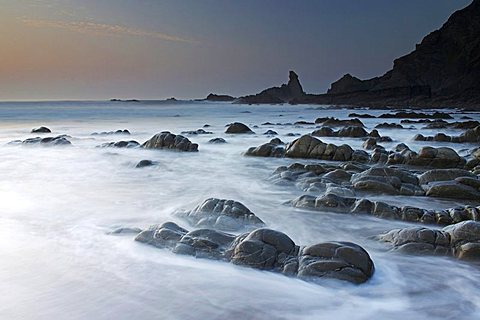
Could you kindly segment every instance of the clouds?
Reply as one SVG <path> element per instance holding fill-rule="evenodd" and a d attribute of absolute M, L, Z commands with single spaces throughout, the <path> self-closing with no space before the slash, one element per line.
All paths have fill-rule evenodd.
<path fill-rule="evenodd" d="M 165 41 L 184 43 L 194 43 L 197 41 L 155 31 L 149 31 L 138 28 L 134 28 L 116 24 L 108 24 L 89 21 L 78 21 L 56 20 L 39 19 L 21 18 L 22 23 L 33 28 L 49 28 L 60 29 L 80 33 L 99 36 L 121 36 L 142 37 L 155 39 Z"/>

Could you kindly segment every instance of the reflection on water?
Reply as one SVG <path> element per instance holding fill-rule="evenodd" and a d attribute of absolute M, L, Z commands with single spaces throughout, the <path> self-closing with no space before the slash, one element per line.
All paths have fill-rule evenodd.
<path fill-rule="evenodd" d="M 371 236 L 408 223 L 373 218 L 313 212 L 291 208 L 282 204 L 301 193 L 293 187 L 272 185 L 267 179 L 276 167 L 291 163 L 289 159 L 269 159 L 242 157 L 241 152 L 271 139 L 261 134 L 271 128 L 286 142 L 295 139 L 284 134 L 312 132 L 314 125 L 261 126 L 262 122 L 291 123 L 300 120 L 311 121 L 320 116 L 346 117 L 348 110 L 313 110 L 303 106 L 248 106 L 213 104 L 168 105 L 115 103 L 0 103 L 0 257 L 0 318 L 45 319 L 130 319 L 134 318 L 205 319 L 404 319 L 409 317 L 427 319 L 479 319 L 480 312 L 480 271 L 478 267 L 447 258 L 407 256 L 386 252 L 384 245 L 371 240 Z M 353 241 L 365 247 L 375 262 L 376 272 L 371 281 L 361 286 L 330 280 L 318 285 L 270 273 L 238 267 L 229 264 L 180 256 L 134 242 L 131 236 L 112 236 L 105 234 L 117 226 L 146 226 L 171 220 L 183 224 L 170 214 L 179 208 L 190 209 L 210 196 L 241 201 L 271 227 L 286 233 L 300 244 L 310 244 L 327 240 Z M 175 133 L 201 128 L 206 123 L 214 134 L 189 138 L 199 144 L 200 153 L 186 154 L 166 151 L 106 149 L 96 148 L 100 143 L 129 139 L 143 142 L 159 131 L 169 130 Z M 5 146 L 8 141 L 36 136 L 28 131 L 44 124 L 53 130 L 52 135 L 69 134 L 74 147 L 52 148 Z M 442 208 L 451 207 L 454 202 L 417 198 L 382 196 L 393 203 Z M 380 130 L 380 134 L 390 136 L 396 141 L 384 145 L 388 148 L 405 141 L 411 148 L 417 149 L 426 144 L 410 141 L 418 130 Z M 230 136 L 223 133 L 225 124 L 239 120 L 251 126 L 257 135 Z M 126 129 L 132 131 L 132 136 L 91 136 L 93 132 Z M 362 141 L 358 139 L 321 138 L 328 142 L 349 144 L 360 149 Z M 159 166 L 140 169 L 134 167 L 142 159 L 158 160 Z M 228 144 L 212 145 L 206 142 L 213 137 L 224 137 Z M 376 123 L 376 119 L 362 119 L 370 131 Z M 421 130 L 425 134 L 435 134 L 439 130 Z M 466 145 L 449 145 L 460 151 Z M 460 134 L 455 130 L 440 130 L 450 134 Z"/>

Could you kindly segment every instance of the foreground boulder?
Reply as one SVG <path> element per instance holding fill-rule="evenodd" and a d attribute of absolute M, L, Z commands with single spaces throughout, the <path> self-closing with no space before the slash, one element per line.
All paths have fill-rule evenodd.
<path fill-rule="evenodd" d="M 418 208 L 410 206 L 398 207 L 379 201 L 372 201 L 362 198 L 347 197 L 336 194 L 326 193 L 317 197 L 310 195 L 303 195 L 298 197 L 290 202 L 291 205 L 298 208 L 304 208 L 324 212 L 329 212 L 347 214 L 365 214 L 387 219 L 443 225 L 448 225 L 468 220 L 480 221 L 480 206 L 476 207 L 470 206 L 457 207 L 438 211 Z"/>
<path fill-rule="evenodd" d="M 259 227 L 264 226 L 264 222 L 259 218 L 245 206 L 241 203 L 233 200 L 229 200 L 213 198 L 209 198 L 190 211 L 183 211 L 177 212 L 177 215 L 183 218 L 193 226 L 199 228 L 213 228 L 226 231 L 236 231 L 246 228 Z"/>
<path fill-rule="evenodd" d="M 155 135 L 150 139 L 143 144 L 142 147 L 148 149 L 167 149 L 180 151 L 191 152 L 198 152 L 198 144 L 192 142 L 187 138 L 183 136 L 173 134 L 167 131 L 165 131 Z"/>
<path fill-rule="evenodd" d="M 230 134 L 250 134 L 254 133 L 249 127 L 242 123 L 236 122 L 233 123 L 228 125 L 226 130 L 225 133 Z"/>
<path fill-rule="evenodd" d="M 51 133 L 51 130 L 48 128 L 44 126 L 40 126 L 42 127 L 32 129 L 31 132 L 32 133 Z"/>
<path fill-rule="evenodd" d="M 378 236 L 380 240 L 391 244 L 394 250 L 412 254 L 452 255 L 462 260 L 480 260 L 480 222 L 476 221 L 464 221 L 446 227 L 440 230 L 431 229 L 423 227 L 413 227 L 391 230 L 385 234 Z"/>
<path fill-rule="evenodd" d="M 367 252 L 361 247 L 353 243 L 347 242 L 327 242 L 304 247 L 297 246 L 293 240 L 283 233 L 266 228 L 258 229 L 237 236 L 210 229 L 200 229 L 189 232 L 170 221 L 160 226 L 153 226 L 137 235 L 134 240 L 161 248 L 167 248 L 178 254 L 190 255 L 199 258 L 205 258 L 221 260 L 248 267 L 282 273 L 288 276 L 314 281 L 324 278 L 334 278 L 360 284 L 371 278 L 374 272 L 374 264 Z"/>

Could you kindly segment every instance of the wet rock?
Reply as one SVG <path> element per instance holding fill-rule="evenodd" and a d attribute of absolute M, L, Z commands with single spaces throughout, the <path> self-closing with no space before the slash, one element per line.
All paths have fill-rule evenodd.
<path fill-rule="evenodd" d="M 221 260 L 233 263 L 237 265 L 276 272 L 310 281 L 315 281 L 325 278 L 331 278 L 343 280 L 358 284 L 366 282 L 374 274 L 374 264 L 367 252 L 361 247 L 353 243 L 345 242 L 331 242 L 321 243 L 301 248 L 284 233 L 266 228 L 258 229 L 237 236 L 210 229 L 201 229 L 188 232 L 188 231 L 171 222 L 158 226 L 154 226 L 138 235 L 134 240 L 161 248 L 168 248 L 175 253 L 189 255 L 199 258 L 205 258 Z"/>
<path fill-rule="evenodd" d="M 282 141 L 279 139 L 272 139 L 271 141 L 265 144 L 261 145 L 257 147 L 252 147 L 247 150 L 245 154 L 246 156 L 269 157 L 284 157 L 285 153 L 285 148 L 281 145 L 283 145 Z"/>
<path fill-rule="evenodd" d="M 140 145 L 137 141 L 131 140 L 129 141 L 122 141 L 105 143 L 99 146 L 99 147 L 103 148 L 107 147 L 122 148 L 135 148 L 140 146 Z"/>
<path fill-rule="evenodd" d="M 69 136 L 63 135 L 59 135 L 61 136 L 51 137 L 47 137 L 43 138 L 39 137 L 25 139 L 25 140 L 21 142 L 24 145 L 39 145 L 43 146 L 62 145 L 71 145 L 71 142 L 66 138 Z"/>
<path fill-rule="evenodd" d="M 339 161 L 348 161 L 352 159 L 353 150 L 350 146 L 346 145 L 337 146 L 333 144 L 327 144 L 309 135 L 305 135 L 288 144 L 286 148 L 285 156 L 291 158 L 308 158 L 328 160 Z"/>
<path fill-rule="evenodd" d="M 150 160 L 140 160 L 135 167 L 137 168 L 141 168 L 153 166 L 157 164 L 158 164 L 158 162 Z"/>
<path fill-rule="evenodd" d="M 375 116 L 368 114 L 363 114 L 351 113 L 347 116 L 349 117 L 356 118 L 376 118 Z"/>
<path fill-rule="evenodd" d="M 233 123 L 228 125 L 226 130 L 225 133 L 230 134 L 250 134 L 254 133 L 249 127 L 242 123 L 236 122 Z"/>
<path fill-rule="evenodd" d="M 278 135 L 278 133 L 276 131 L 272 130 L 268 130 L 263 134 L 266 135 Z"/>
<path fill-rule="evenodd" d="M 398 169 L 386 167 L 374 167 L 352 176 L 352 181 L 353 187 L 355 190 L 367 192 L 372 192 L 376 194 L 382 194 L 382 193 L 398 195 L 423 195 L 424 193 L 423 189 L 418 184 L 418 180 L 416 176 L 406 171 Z"/>
<path fill-rule="evenodd" d="M 438 129 L 442 128 L 461 129 L 473 129 L 478 126 L 480 126 L 480 122 L 479 121 L 475 121 L 455 122 L 451 122 L 451 123 L 444 121 L 440 122 L 432 122 L 427 124 L 424 128 L 425 129 Z"/>
<path fill-rule="evenodd" d="M 315 124 L 320 124 L 324 126 L 330 127 L 349 126 L 357 126 L 364 127 L 364 124 L 358 119 L 353 119 L 341 120 L 337 118 L 331 117 L 325 117 L 321 118 L 317 118 L 315 121 Z"/>
<path fill-rule="evenodd" d="M 428 183 L 439 181 L 445 181 L 454 180 L 459 177 L 470 177 L 475 178 L 477 176 L 466 170 L 460 169 L 436 169 L 430 170 L 425 172 L 419 176 L 419 183 L 423 185 L 430 184 Z"/>
<path fill-rule="evenodd" d="M 391 123 L 383 122 L 385 123 L 381 123 L 375 126 L 375 128 L 380 129 L 404 129 L 404 128 L 401 124 Z"/>
<path fill-rule="evenodd" d="M 435 141 L 440 142 L 463 143 L 476 143 L 480 142 L 480 126 L 474 127 L 476 128 L 466 130 L 465 132 L 458 136 L 450 136 L 443 133 L 439 133 L 434 136 L 424 136 L 418 133 L 414 138 L 415 141 Z"/>
<path fill-rule="evenodd" d="M 480 193 L 479 189 L 471 186 L 460 183 L 456 181 L 443 181 L 435 183 L 429 185 L 426 194 L 427 196 L 443 198 L 461 199 L 472 200 L 480 200 Z"/>
<path fill-rule="evenodd" d="M 193 227 L 203 227 L 214 228 L 226 231 L 236 231 L 248 227 L 256 227 L 263 226 L 265 223 L 246 207 L 242 203 L 232 200 L 219 199 L 215 198 L 211 198 L 206 200 L 192 210 L 188 211 L 181 211 L 176 214 L 188 221 Z"/>
<path fill-rule="evenodd" d="M 150 139 L 143 144 L 142 147 L 148 149 L 167 149 L 180 151 L 193 152 L 198 152 L 198 144 L 193 143 L 187 138 L 183 136 L 173 134 L 167 131 L 165 131 L 155 135 Z"/>
<path fill-rule="evenodd" d="M 448 225 L 463 221 L 469 220 L 480 221 L 480 207 L 467 206 L 451 208 L 446 210 L 435 211 L 408 206 L 400 207 L 395 206 L 379 201 L 372 201 L 362 198 L 357 198 L 350 196 L 344 196 L 337 194 L 330 194 L 326 193 L 317 197 L 310 195 L 303 195 L 296 198 L 289 202 L 293 207 L 309 209 L 324 212 L 329 212 L 347 214 L 361 214 L 372 215 L 381 218 L 400 220 L 411 222 L 417 222 L 442 225 Z"/>
<path fill-rule="evenodd" d="M 376 148 L 377 146 L 377 139 L 373 138 L 368 138 L 367 141 L 366 139 L 362 145 L 363 148 L 367 150 L 372 150 Z"/>
<path fill-rule="evenodd" d="M 452 255 L 463 260 L 480 260 L 480 222 L 476 221 L 463 221 L 446 227 L 441 230 L 413 227 L 392 230 L 385 234 L 379 236 L 379 240 L 390 243 L 393 247 L 393 249 L 407 253 L 414 254 Z"/>
<path fill-rule="evenodd" d="M 378 117 L 379 118 L 392 118 L 413 119 L 453 119 L 453 118 L 450 114 L 442 112 L 435 112 L 432 114 L 421 113 L 413 112 L 405 112 L 401 111 L 401 112 L 383 114 Z"/>
<path fill-rule="evenodd" d="M 32 133 L 51 133 L 51 130 L 48 128 L 44 126 L 40 126 L 42 127 L 32 129 L 31 132 Z"/>
<path fill-rule="evenodd" d="M 95 132 L 91 134 L 93 135 L 118 135 L 116 134 L 130 135 L 130 134 L 129 130 L 125 129 L 120 129 L 115 131 L 111 131 L 105 132 L 107 131 L 99 132 Z"/>
<path fill-rule="evenodd" d="M 196 129 L 198 130 L 190 131 L 185 131 L 181 132 L 181 134 L 190 135 L 200 135 L 213 134 L 213 132 L 207 131 L 203 129 Z"/>
<path fill-rule="evenodd" d="M 208 142 L 212 144 L 223 144 L 228 142 L 225 139 L 221 138 L 212 138 L 214 139 L 210 139 Z"/>
<path fill-rule="evenodd" d="M 363 127 L 357 126 L 349 126 L 341 129 L 337 131 L 332 130 L 330 127 L 322 127 L 319 129 L 315 130 L 312 134 L 314 136 L 321 136 L 344 137 L 349 137 L 356 138 L 365 137 L 369 134 L 368 133 Z"/>
<path fill-rule="evenodd" d="M 392 153 L 388 158 L 388 164 L 402 164 L 414 166 L 437 168 L 461 168 L 465 165 L 466 161 L 464 158 L 459 156 L 455 150 L 445 147 L 436 148 L 430 147 L 422 147 L 418 154 L 410 149 L 405 149 L 400 152 Z"/>

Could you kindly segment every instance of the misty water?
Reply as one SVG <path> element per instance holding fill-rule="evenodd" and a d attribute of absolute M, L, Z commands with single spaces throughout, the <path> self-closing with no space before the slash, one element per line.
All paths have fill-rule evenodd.
<path fill-rule="evenodd" d="M 295 162 L 315 162 L 304 160 L 244 157 L 242 152 L 272 139 L 262 134 L 269 129 L 275 130 L 285 143 L 294 140 L 287 133 L 310 133 L 315 125 L 260 125 L 265 122 L 287 123 L 327 116 L 346 118 L 351 109 L 330 110 L 307 106 L 255 106 L 208 103 L 177 104 L 88 102 L 44 102 L 40 103 L 0 103 L 0 319 L 348 319 L 480 319 L 480 266 L 445 257 L 413 256 L 389 252 L 388 247 L 371 237 L 395 228 L 414 225 L 399 221 L 296 209 L 283 204 L 303 193 L 294 186 L 277 186 L 267 179 L 277 167 Z M 372 257 L 376 270 L 372 279 L 360 286 L 337 280 L 327 280 L 314 283 L 216 261 L 197 259 L 134 242 L 134 235 L 109 235 L 117 227 L 147 227 L 152 224 L 174 221 L 190 230 L 189 225 L 171 214 L 177 209 L 190 209 L 210 197 L 241 201 L 270 227 L 288 234 L 297 244 L 306 245 L 326 241 L 352 241 L 364 247 Z M 123 140 L 135 140 L 142 143 L 158 132 L 168 130 L 174 133 L 201 128 L 206 123 L 213 135 L 188 136 L 199 145 L 199 153 L 183 153 L 160 150 L 97 148 L 102 143 Z M 50 147 L 7 145 L 9 141 L 38 136 L 29 130 L 42 125 L 49 127 L 53 132 L 42 136 L 70 135 L 73 147 L 54 146 Z M 371 196 L 394 204 L 443 209 L 463 203 L 421 197 Z M 395 141 L 383 144 L 388 150 L 402 141 L 415 150 L 428 143 L 411 141 L 422 125 L 413 125 L 411 130 L 379 129 L 380 134 L 391 136 Z M 256 131 L 256 135 L 226 135 L 225 125 L 234 121 L 244 122 Z M 321 138 L 322 141 L 348 144 L 354 148 L 361 148 L 362 139 Z M 450 146 L 464 155 L 472 145 L 428 142 L 433 146 Z M 91 133 L 128 128 L 132 135 L 99 136 Z M 143 158 L 158 161 L 158 166 L 138 169 L 134 166 Z M 431 135 L 440 131 L 458 136 L 459 130 L 422 130 L 422 134 Z M 382 119 L 362 119 L 369 131 Z M 224 137 L 228 143 L 216 145 L 206 142 L 215 137 Z M 380 114 L 384 111 L 356 111 Z M 468 114 L 479 121 L 480 114 Z M 456 119 L 464 115 L 451 112 Z M 398 124 L 401 119 L 387 119 Z"/>

